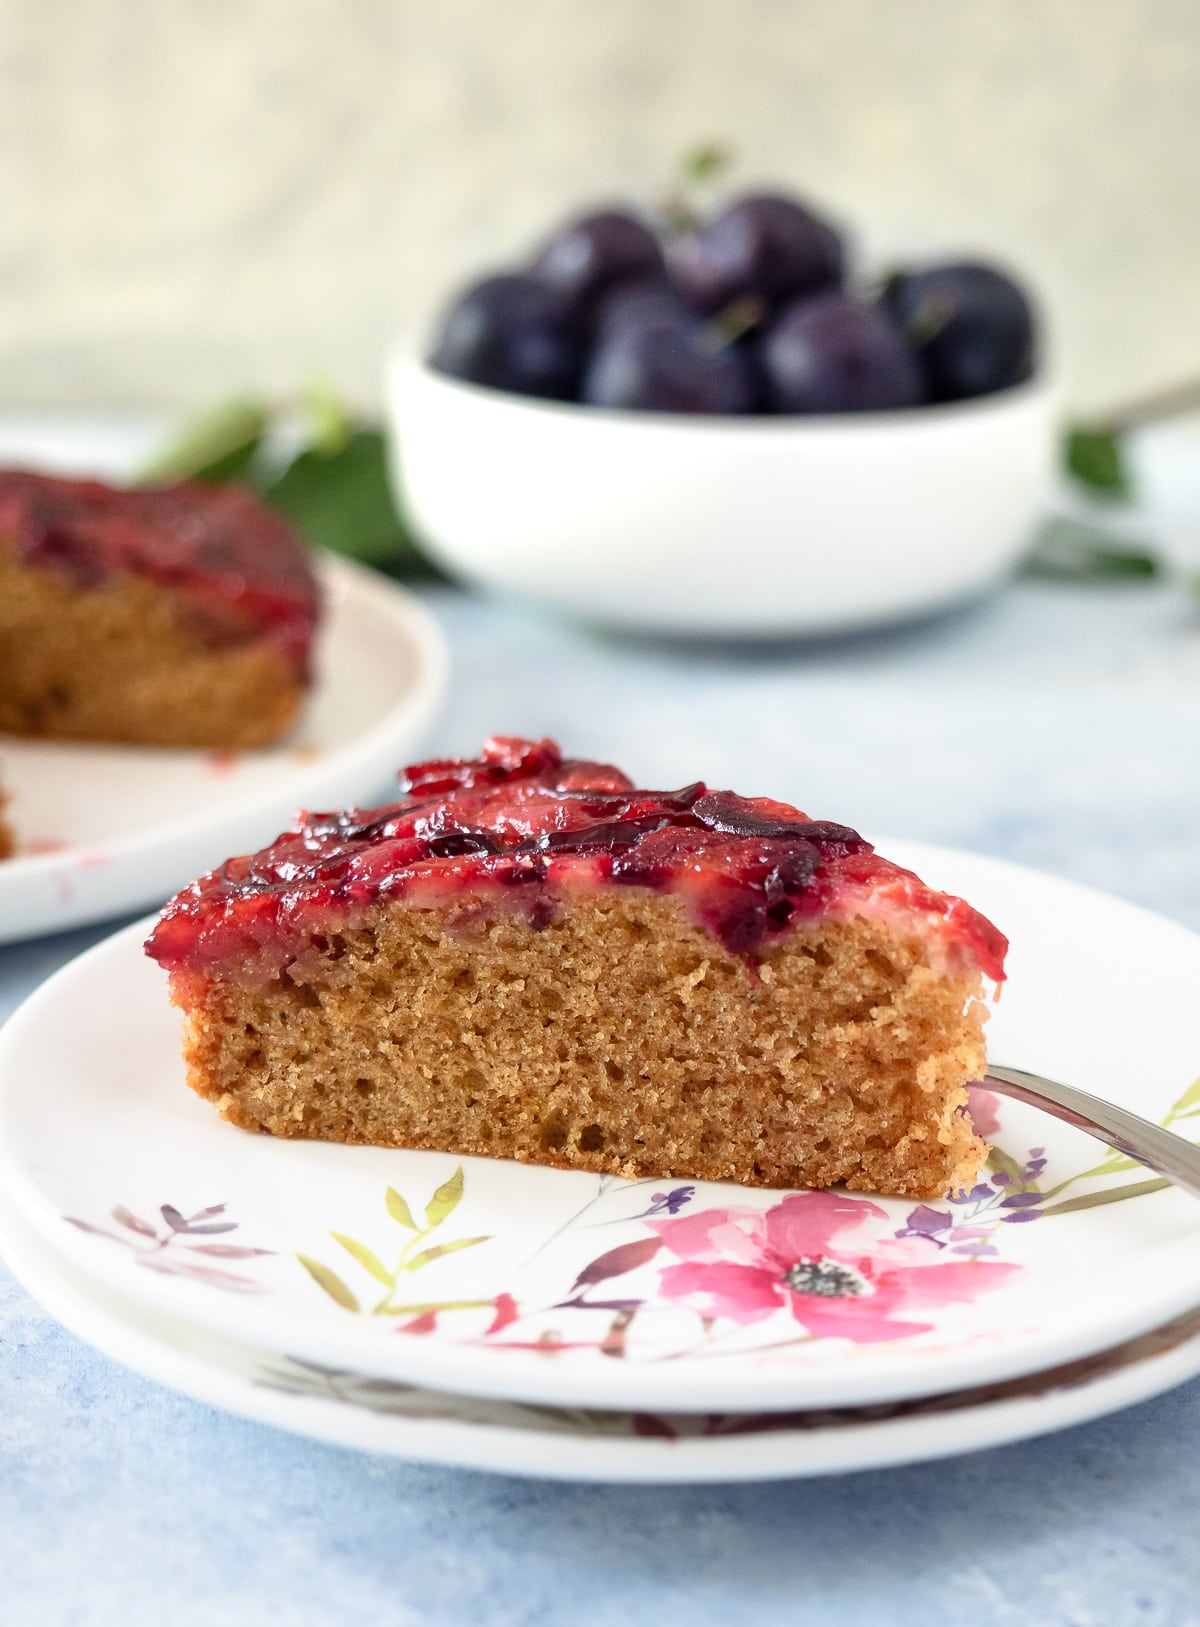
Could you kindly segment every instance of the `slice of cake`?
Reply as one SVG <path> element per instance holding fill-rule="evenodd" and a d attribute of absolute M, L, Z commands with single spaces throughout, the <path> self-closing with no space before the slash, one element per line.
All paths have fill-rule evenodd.
<path fill-rule="evenodd" d="M 290 728 L 309 681 L 310 648 L 318 617 L 317 587 L 306 549 L 284 521 L 244 487 L 181 486 L 122 491 L 94 481 L 72 481 L 20 471 L 0 472 L 0 731 L 65 739 L 236 749 L 268 745 Z"/>
<path fill-rule="evenodd" d="M 433 761 L 407 770 L 399 803 L 367 811 L 305 816 L 262 853 L 230 860 L 167 905 L 147 950 L 170 974 L 173 1001 L 185 1012 L 188 1082 L 235 1124 L 279 1135 L 480 1154 L 631 1176 L 690 1177 L 771 1186 L 851 1185 L 857 1189 L 930 1198 L 971 1181 L 986 1150 L 967 1117 L 965 1084 L 984 1072 L 982 980 L 1001 980 L 1006 940 L 963 901 L 932 891 L 843 825 L 812 821 L 789 805 L 690 785 L 675 792 L 638 791 L 617 768 L 563 758 L 553 742 L 495 738 L 477 761 Z"/>
<path fill-rule="evenodd" d="M 6 806 L 8 800 L 4 790 L 3 782 L 0 780 L 0 860 L 10 857 L 14 849 L 14 841 L 11 829 L 6 820 Z"/>

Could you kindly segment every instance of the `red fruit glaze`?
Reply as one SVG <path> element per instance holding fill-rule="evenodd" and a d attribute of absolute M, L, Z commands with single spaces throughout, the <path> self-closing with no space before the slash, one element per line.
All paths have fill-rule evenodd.
<path fill-rule="evenodd" d="M 355 923 L 378 899 L 401 896 L 416 907 L 478 902 L 522 911 L 535 931 L 550 924 L 564 895 L 635 885 L 680 895 L 691 918 L 733 952 L 749 957 L 797 922 L 823 916 L 885 915 L 939 942 L 948 961 L 973 961 L 990 979 L 1002 979 L 1006 939 L 963 901 L 933 891 L 908 872 L 875 855 L 868 843 L 846 826 L 811 821 L 788 804 L 709 791 L 700 781 L 674 792 L 638 790 L 614 767 L 563 758 L 555 742 L 494 737 L 477 761 L 435 760 L 410 768 L 401 776 L 403 798 L 381 809 L 299 817 L 294 827 L 258 854 L 231 860 L 178 895 L 166 908 L 146 947 L 172 973 L 210 974 L 256 965 L 262 975 L 277 973 L 324 935 Z"/>
<path fill-rule="evenodd" d="M 182 594 L 189 602 L 197 635 L 214 643 L 267 634 L 303 676 L 307 676 L 309 651 L 319 612 L 318 594 L 308 553 L 289 526 L 251 491 L 238 485 L 206 486 L 187 484 L 132 490 L 117 489 L 96 481 L 74 481 L 23 471 L 0 471 L 0 543 L 12 547 L 22 562 L 64 571 L 83 586 L 96 585 L 115 574 L 128 572 L 150 578 Z"/>

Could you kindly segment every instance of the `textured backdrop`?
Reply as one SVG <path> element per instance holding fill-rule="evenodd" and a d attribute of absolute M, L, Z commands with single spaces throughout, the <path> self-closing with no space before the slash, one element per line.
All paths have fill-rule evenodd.
<path fill-rule="evenodd" d="M 370 398 L 389 337 L 415 334 L 441 291 L 463 274 L 518 253 L 567 205 L 597 195 L 657 196 L 680 150 L 700 137 L 723 136 L 738 149 L 745 177 L 793 181 L 857 226 L 865 264 L 910 251 L 970 247 L 1003 255 L 1035 276 L 1052 311 L 1059 358 L 1075 403 L 1096 405 L 1200 367 L 1200 5 L 1190 0 L 1009 0 L 1004 6 L 948 0 L 527 0 L 505 6 L 486 0 L 224 0 L 0 0 L 0 407 L 169 407 L 248 383 L 283 390 L 310 371 L 327 370 Z"/>

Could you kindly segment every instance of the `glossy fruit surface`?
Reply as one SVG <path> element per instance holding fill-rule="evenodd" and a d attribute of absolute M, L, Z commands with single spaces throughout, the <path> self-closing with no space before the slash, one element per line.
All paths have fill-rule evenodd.
<path fill-rule="evenodd" d="M 877 897 L 881 907 L 905 912 L 999 980 L 1007 944 L 996 928 L 959 900 L 934 892 L 909 873 L 878 857 L 860 835 L 844 825 L 812 820 L 788 803 L 715 791 L 698 781 L 673 791 L 640 790 L 616 767 L 563 757 L 555 741 L 492 737 L 477 760 L 441 759 L 411 767 L 401 776 L 402 800 L 382 808 L 298 817 L 295 826 L 258 854 L 232 859 L 169 902 L 147 948 L 172 973 L 201 973 L 248 956 L 282 967 L 300 953 L 330 948 L 327 938 L 381 898 L 405 895 L 417 906 L 488 904 L 524 914 L 532 931 L 546 931 L 569 896 L 628 886 L 678 893 L 692 919 L 733 952 L 749 956 L 795 922 L 837 909 L 848 897 Z"/>
<path fill-rule="evenodd" d="M 509 391 L 625 410 L 713 414 L 866 412 L 953 401 L 1006 389 L 1033 376 L 1038 338 L 1031 304 L 1015 280 L 994 266 L 965 260 L 899 270 L 882 284 L 848 285 L 846 247 L 837 228 L 794 196 L 762 190 L 734 197 L 705 221 L 686 208 L 673 217 L 686 224 L 658 232 L 630 208 L 595 209 L 572 217 L 550 236 L 524 271 L 486 278 L 465 291 L 444 316 L 431 364 L 442 373 Z"/>
<path fill-rule="evenodd" d="M 586 214 L 569 222 L 551 237 L 532 264 L 532 274 L 555 292 L 571 320 L 585 320 L 600 295 L 624 282 L 663 272 L 665 260 L 657 238 L 646 225 L 625 211 L 607 210 Z"/>
<path fill-rule="evenodd" d="M 760 352 L 771 406 L 784 413 L 839 413 L 890 410 L 914 406 L 924 398 L 924 384 L 919 365 L 897 329 L 879 308 L 842 292 L 836 292 L 796 301 L 786 307 L 763 338 Z"/>
<path fill-rule="evenodd" d="M 844 249 L 836 231 L 795 200 L 776 194 L 753 194 L 739 198 L 722 210 L 710 223 L 680 246 L 677 273 L 684 291 L 705 310 L 715 310 L 741 296 L 757 295 L 773 306 L 791 297 L 840 285 L 844 275 Z"/>
<path fill-rule="evenodd" d="M 662 277 L 643 279 L 619 285 L 600 300 L 595 309 L 593 328 L 595 341 L 599 343 L 626 333 L 672 323 L 687 324 L 697 315 L 682 294 L 666 277 Z"/>
<path fill-rule="evenodd" d="M 949 401 L 987 394 L 1026 381 L 1034 371 L 1035 323 L 1028 299 L 1012 279 L 995 268 L 981 264 L 964 262 L 940 265 L 892 276 L 885 289 L 884 302 L 922 361 L 933 400 Z"/>
<path fill-rule="evenodd" d="M 447 310 L 430 358 L 432 366 L 453 377 L 521 394 L 568 399 L 575 393 L 579 366 L 579 342 L 565 318 L 561 302 L 551 290 L 531 276 L 504 273 L 486 278 L 469 287 Z"/>
<path fill-rule="evenodd" d="M 735 345 L 718 345 L 708 329 L 694 319 L 667 316 L 656 322 L 627 329 L 598 344 L 584 375 L 582 399 L 587 403 L 608 408 L 694 414 L 739 414 L 754 410 L 756 395 L 754 377 L 746 359 Z"/>

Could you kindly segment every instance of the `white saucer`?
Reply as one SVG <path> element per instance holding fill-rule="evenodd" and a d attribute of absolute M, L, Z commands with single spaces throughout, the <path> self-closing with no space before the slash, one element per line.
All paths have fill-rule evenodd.
<path fill-rule="evenodd" d="M 473 1399 L 327 1369 L 234 1343 L 148 1309 L 97 1285 L 8 1217 L 0 1225 L 6 1262 L 30 1293 L 64 1326 L 131 1370 L 202 1402 L 294 1433 L 390 1457 L 572 1481 L 668 1483 L 729 1482 L 817 1476 L 929 1460 L 1014 1442 L 1094 1419 L 1160 1393 L 1200 1373 L 1200 1310 L 1097 1356 L 1005 1384 L 867 1409 L 769 1415 L 688 1415 L 584 1412 Z"/>
<path fill-rule="evenodd" d="M 235 1131 L 183 1086 L 178 1015 L 168 1006 L 164 976 L 141 952 L 148 921 L 119 933 L 49 979 L 0 1033 L 0 1190 L 19 1218 L 89 1276 L 143 1305 L 240 1342 L 383 1378 L 544 1405 L 728 1413 L 886 1402 L 1008 1379 L 1106 1349 L 1200 1304 L 1200 1204 L 1032 1108 L 1004 1104 L 990 1174 L 966 1201 L 917 1204 L 836 1194 L 792 1194 L 672 1180 L 639 1182 L 442 1154 L 276 1140 Z M 993 1056 L 1070 1080 L 1189 1132 L 1199 1114 L 1200 937 L 1117 900 L 996 861 L 899 842 L 884 849 L 941 887 L 968 897 L 1012 933 L 1011 977 L 989 1028 Z M 803 1291 L 795 1272 L 826 1262 L 819 1287 Z"/>
<path fill-rule="evenodd" d="M 87 745 L 0 738 L 0 787 L 10 799 L 5 813 L 17 836 L 16 856 L 0 864 L 0 944 L 64 929 L 154 905 L 216 863 L 269 841 L 287 824 L 296 808 L 378 801 L 429 721 L 444 688 L 448 663 L 444 641 L 435 621 L 410 593 L 372 571 L 326 554 L 320 562 L 328 609 L 316 650 L 316 679 L 299 724 L 283 744 L 269 750 L 243 754 Z"/>

